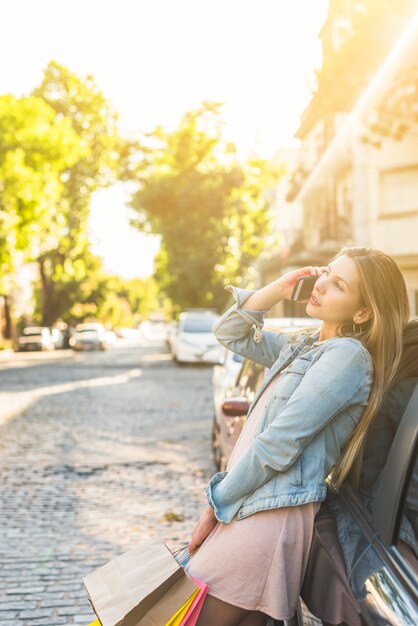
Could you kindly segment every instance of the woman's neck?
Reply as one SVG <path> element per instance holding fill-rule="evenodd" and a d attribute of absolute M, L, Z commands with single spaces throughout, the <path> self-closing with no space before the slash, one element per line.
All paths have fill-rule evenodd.
<path fill-rule="evenodd" d="M 324 322 L 321 327 L 319 336 L 318 341 L 320 342 L 337 336 L 337 326 L 333 324 L 334 325 L 327 324 Z"/>

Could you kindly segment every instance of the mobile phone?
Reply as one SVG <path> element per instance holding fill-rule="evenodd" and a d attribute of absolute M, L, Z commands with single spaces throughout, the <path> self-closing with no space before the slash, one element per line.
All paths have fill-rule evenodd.
<path fill-rule="evenodd" d="M 308 275 L 299 278 L 296 283 L 293 292 L 291 296 L 291 300 L 298 301 L 308 300 L 312 292 L 314 285 L 319 277 L 317 276 Z"/>

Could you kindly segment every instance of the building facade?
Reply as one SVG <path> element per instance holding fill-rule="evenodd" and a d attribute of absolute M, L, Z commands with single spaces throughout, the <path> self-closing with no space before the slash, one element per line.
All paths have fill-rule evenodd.
<path fill-rule="evenodd" d="M 384 250 L 393 256 L 401 267 L 406 280 L 412 316 L 418 316 L 418 127 L 410 129 L 399 139 L 387 137 L 373 143 L 366 138 L 374 113 L 394 78 L 410 60 L 418 57 L 418 14 L 412 10 L 418 8 L 418 3 L 405 2 L 404 11 L 380 15 L 374 27 L 378 32 L 374 34 L 376 45 L 371 56 L 367 54 L 367 37 L 371 36 L 367 26 L 360 28 L 354 48 L 354 60 L 342 72 L 345 51 L 340 59 L 340 50 L 350 38 L 350 28 L 353 24 L 353 4 L 339 0 L 330 3 L 329 14 L 320 34 L 323 46 L 322 82 L 302 116 L 297 136 L 301 142 L 292 176 L 287 181 L 287 194 L 283 193 L 282 185 L 278 190 L 275 210 L 287 222 L 286 241 L 282 251 L 263 264 L 261 283 L 265 283 L 283 273 L 305 265 L 324 265 L 344 245 L 364 245 Z M 273 312 L 277 315 L 303 315 L 301 305 L 284 301 Z M 332 78 L 345 97 L 335 94 Z M 356 55 L 364 61 L 364 68 L 359 67 Z M 327 103 L 327 88 L 331 96 Z M 288 217 L 293 212 L 293 221 Z"/>

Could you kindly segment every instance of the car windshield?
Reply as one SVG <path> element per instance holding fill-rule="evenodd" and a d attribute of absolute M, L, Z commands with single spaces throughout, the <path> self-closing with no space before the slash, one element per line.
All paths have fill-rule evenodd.
<path fill-rule="evenodd" d="M 185 320 L 183 324 L 181 329 L 183 332 L 198 333 L 207 333 L 212 332 L 212 328 L 216 319 L 212 318 L 204 319 L 189 319 Z"/>
<path fill-rule="evenodd" d="M 80 334 L 96 334 L 98 333 L 97 329 L 93 329 L 89 328 L 91 329 L 81 329 L 77 330 L 77 333 Z"/>
<path fill-rule="evenodd" d="M 39 330 L 35 330 L 33 331 L 24 331 L 24 336 L 32 337 L 35 336 L 40 336 L 42 333 L 43 332 Z"/>

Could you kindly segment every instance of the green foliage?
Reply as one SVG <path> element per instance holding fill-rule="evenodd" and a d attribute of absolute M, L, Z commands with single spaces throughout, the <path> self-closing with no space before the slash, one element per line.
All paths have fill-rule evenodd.
<path fill-rule="evenodd" d="M 71 309 L 77 304 L 84 305 L 99 302 L 105 298 L 106 281 L 103 274 L 101 261 L 90 252 L 87 247 L 80 250 L 78 257 L 73 256 L 71 260 L 66 259 L 65 254 L 59 250 L 52 251 L 38 258 L 39 270 L 39 281 L 35 288 L 36 308 L 36 317 L 38 322 L 47 325 L 52 325 L 59 317 L 68 322 L 73 322 L 73 317 Z"/>
<path fill-rule="evenodd" d="M 44 100 L 54 111 L 56 121 L 65 119 L 86 149 L 85 154 L 65 169 L 61 177 L 62 189 L 55 220 L 51 220 L 50 226 L 51 236 L 45 240 L 38 260 L 43 294 L 40 299 L 43 323 L 51 323 L 71 308 L 74 294 L 83 289 L 84 280 L 90 271 L 89 243 L 87 230 L 91 196 L 96 189 L 111 184 L 116 179 L 118 172 L 118 150 L 123 142 L 117 135 L 117 114 L 96 85 L 91 75 L 82 79 L 65 67 L 53 61 L 46 68 L 42 82 L 34 91 L 35 96 Z"/>
<path fill-rule="evenodd" d="M 0 281 L 13 271 L 16 254 L 20 252 L 24 260 L 29 261 L 35 258 L 44 242 L 48 240 L 50 232 L 49 226 L 51 219 L 58 219 L 58 207 L 63 187 L 61 179 L 62 172 L 89 153 L 67 119 L 56 119 L 54 110 L 40 98 L 32 97 L 17 99 L 10 95 L 0 96 Z"/>
<path fill-rule="evenodd" d="M 95 316 L 115 326 L 135 323 L 159 306 L 157 285 L 153 280 L 126 281 L 104 274 L 101 260 L 91 253 L 87 230 L 91 196 L 96 189 L 130 177 L 130 169 L 139 148 L 135 142 L 126 142 L 117 135 L 117 114 L 90 77 L 82 79 L 61 65 L 51 62 L 46 69 L 41 83 L 30 97 L 18 99 L 8 95 L 0 97 L 0 291 L 7 291 L 7 287 L 13 284 L 13 272 L 16 259 L 21 263 L 37 261 L 39 269 L 39 280 L 35 290 L 36 322 L 52 325 L 59 317 L 72 324 Z"/>
<path fill-rule="evenodd" d="M 138 279 L 126 280 L 116 276 L 112 276 L 107 278 L 106 292 L 106 296 L 102 303 L 98 306 L 97 314 L 99 318 L 115 328 L 137 326 L 140 321 L 149 317 L 149 315 L 159 307 L 158 288 L 155 282 L 152 278 L 146 279 Z"/>
<path fill-rule="evenodd" d="M 75 324 L 90 319 L 96 319 L 101 321 L 112 328 L 129 327 L 137 326 L 142 319 L 148 318 L 150 314 L 159 308 L 158 288 L 153 278 L 127 280 L 115 275 L 106 275 L 101 268 L 96 266 L 86 279 L 73 304 L 66 317 L 66 321 Z"/>
<path fill-rule="evenodd" d="M 230 281 L 239 280 L 260 252 L 269 226 L 261 179 L 266 168 L 265 162 L 254 160 L 243 165 L 238 162 L 234 146 L 223 140 L 219 103 L 204 102 L 200 109 L 184 114 L 176 131 L 168 132 L 159 127 L 147 137 L 147 146 L 135 172 L 138 188 L 132 199 L 132 206 L 138 215 L 133 224 L 142 231 L 162 235 L 162 248 L 156 260 L 156 277 L 161 287 L 178 307 L 199 306 L 221 307 L 226 299 L 223 287 Z"/>

